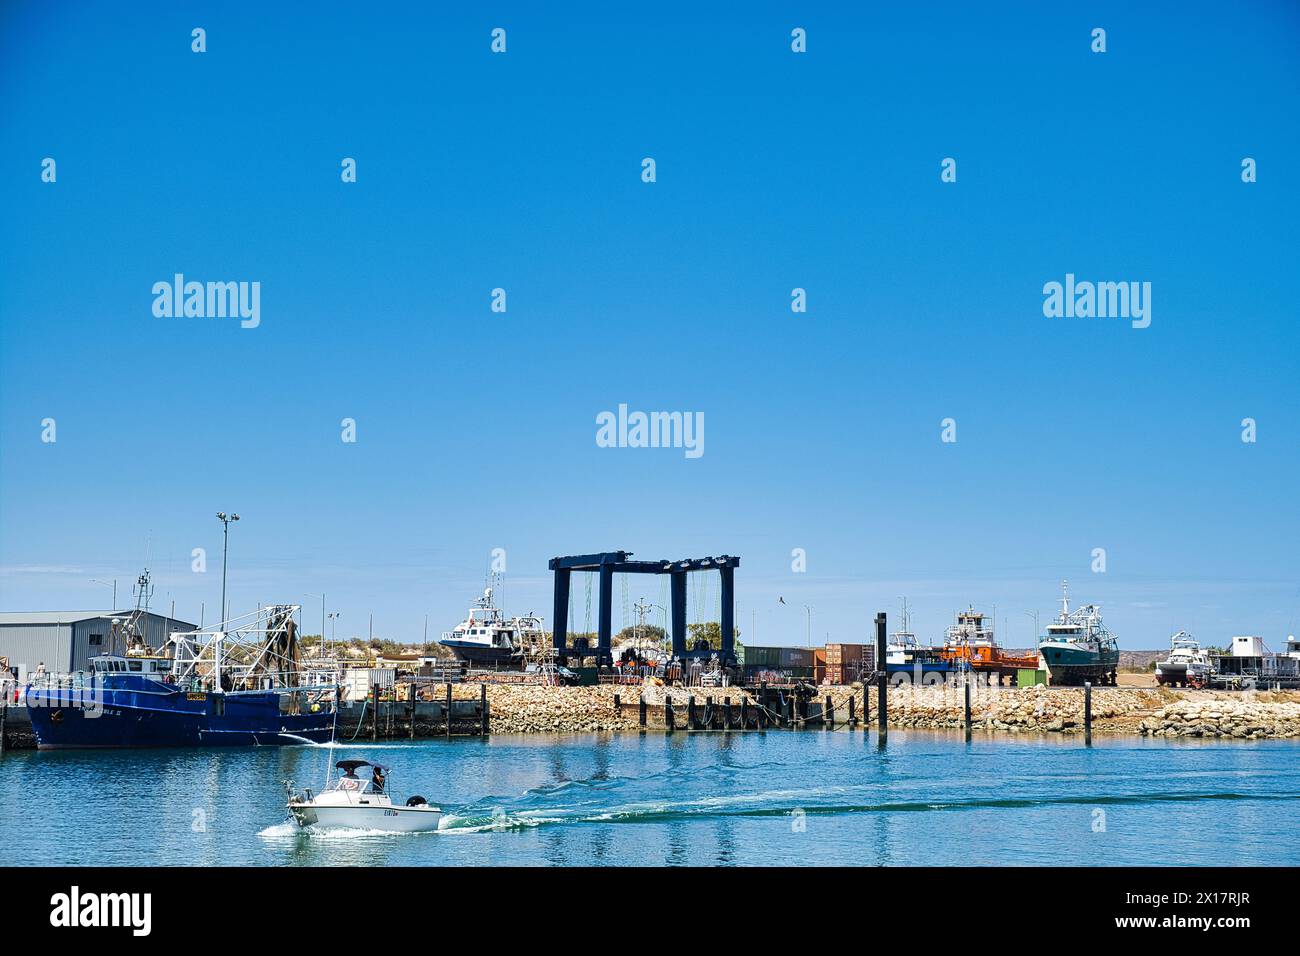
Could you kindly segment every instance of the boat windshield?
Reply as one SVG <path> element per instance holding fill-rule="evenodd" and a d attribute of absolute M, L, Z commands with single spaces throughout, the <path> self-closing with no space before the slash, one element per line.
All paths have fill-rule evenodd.
<path fill-rule="evenodd" d="M 370 780 L 353 775 L 345 775 L 338 778 L 336 784 L 336 789 L 343 791 L 359 793 L 367 792 L 371 784 Z"/>

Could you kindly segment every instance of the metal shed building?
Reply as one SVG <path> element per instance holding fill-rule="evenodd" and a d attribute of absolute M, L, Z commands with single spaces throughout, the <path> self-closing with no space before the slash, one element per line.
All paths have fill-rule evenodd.
<path fill-rule="evenodd" d="M 132 611 L 92 611 L 0 612 L 0 657 L 7 657 L 10 669 L 17 669 L 19 680 L 26 680 L 42 661 L 51 674 L 86 670 L 91 657 L 108 652 L 113 618 L 127 618 Z M 171 632 L 196 630 L 195 624 L 148 611 L 142 622 L 143 635 L 150 647 L 162 647 Z"/>

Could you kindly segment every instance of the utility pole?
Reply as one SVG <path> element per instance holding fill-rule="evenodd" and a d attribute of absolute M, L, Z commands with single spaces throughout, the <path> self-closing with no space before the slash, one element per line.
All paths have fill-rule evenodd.
<path fill-rule="evenodd" d="M 226 627 L 227 615 L 226 591 L 227 577 L 228 538 L 229 523 L 240 520 L 240 515 L 233 513 L 228 516 L 225 512 L 218 512 L 216 516 L 223 524 L 223 551 L 221 628 Z"/>
<path fill-rule="evenodd" d="M 811 649 L 811 619 L 813 608 L 807 605 L 803 605 L 807 613 L 807 621 L 806 638 L 807 646 Z"/>

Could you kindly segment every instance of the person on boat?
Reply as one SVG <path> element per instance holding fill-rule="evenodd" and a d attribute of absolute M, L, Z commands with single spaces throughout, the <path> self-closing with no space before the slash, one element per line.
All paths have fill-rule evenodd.
<path fill-rule="evenodd" d="M 378 794 L 384 794 L 386 779 L 382 768 L 377 765 L 372 765 L 372 790 Z"/>

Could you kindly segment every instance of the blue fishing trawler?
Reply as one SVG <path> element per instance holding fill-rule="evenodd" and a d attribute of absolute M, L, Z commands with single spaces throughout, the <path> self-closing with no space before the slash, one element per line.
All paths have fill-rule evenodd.
<path fill-rule="evenodd" d="M 316 676 L 304 671 L 299 660 L 294 605 L 277 605 L 223 625 L 219 630 L 172 633 L 163 648 L 149 648 L 136 625 L 144 609 L 140 607 L 128 618 L 115 622 L 109 652 L 92 659 L 87 673 L 53 676 L 26 689 L 26 702 L 39 749 L 276 745 L 327 742 L 333 737 L 338 701 L 337 684 L 328 674 Z"/>

